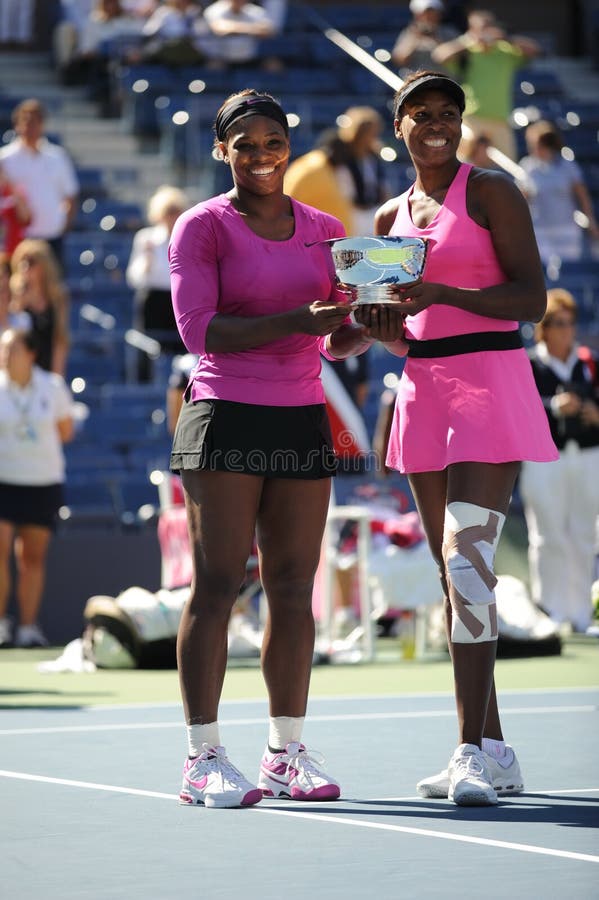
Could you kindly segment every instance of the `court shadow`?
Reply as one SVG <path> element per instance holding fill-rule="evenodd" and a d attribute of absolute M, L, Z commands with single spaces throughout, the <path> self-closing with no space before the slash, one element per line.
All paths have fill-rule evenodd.
<path fill-rule="evenodd" d="M 507 800 L 501 800 L 496 806 L 474 807 L 459 807 L 448 801 L 398 801 L 347 799 L 326 804 L 310 805 L 301 804 L 297 811 L 344 816 L 367 816 L 377 818 L 413 819 L 440 822 L 465 822 L 520 823 L 527 822 L 588 829 L 599 829 L 598 803 L 589 797 L 577 797 L 575 801 L 571 796 L 556 797 L 552 795 L 527 794 Z"/>
<path fill-rule="evenodd" d="M 80 709 L 92 703 L 97 702 L 99 698 L 106 699 L 111 696 L 105 692 L 76 692 L 79 699 L 83 696 L 84 700 L 68 702 L 68 692 L 55 689 L 36 689 L 0 689 L 0 710 L 33 710 L 50 712 L 54 710 L 58 711 L 63 710 Z M 43 701 L 27 703 L 26 697 L 64 698 L 63 702 L 56 703 L 49 699 L 49 703 L 44 705 Z M 2 702 L 2 698 L 8 697 L 21 698 L 15 702 Z"/>

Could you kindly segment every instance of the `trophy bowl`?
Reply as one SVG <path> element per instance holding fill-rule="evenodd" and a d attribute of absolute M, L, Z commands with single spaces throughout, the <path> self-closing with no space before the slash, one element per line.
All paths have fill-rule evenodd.
<path fill-rule="evenodd" d="M 352 297 L 352 301 L 359 304 L 389 303 L 397 299 L 390 288 L 393 284 L 409 285 L 419 280 L 424 270 L 428 246 L 427 239 L 415 237 L 385 236 L 353 236 L 317 242 L 329 251 L 338 284 L 349 289 Z"/>

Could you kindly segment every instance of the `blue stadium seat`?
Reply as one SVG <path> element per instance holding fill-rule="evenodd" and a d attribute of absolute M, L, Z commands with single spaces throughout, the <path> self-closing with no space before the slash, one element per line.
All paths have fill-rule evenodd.
<path fill-rule="evenodd" d="M 80 206 L 73 227 L 77 231 L 95 231 L 101 230 L 107 233 L 114 231 L 137 231 L 144 223 L 144 216 L 139 203 L 124 202 L 108 197 L 85 197 Z"/>
<path fill-rule="evenodd" d="M 119 486 L 106 477 L 94 476 L 89 472 L 78 476 L 68 477 L 64 488 L 65 505 L 71 509 L 73 515 L 78 518 L 85 517 L 94 518 L 101 517 L 110 521 L 114 520 L 119 505 L 120 493 Z"/>

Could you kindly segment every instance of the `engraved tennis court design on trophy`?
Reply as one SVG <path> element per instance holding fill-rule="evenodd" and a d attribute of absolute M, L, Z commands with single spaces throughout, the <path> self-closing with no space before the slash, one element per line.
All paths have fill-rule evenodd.
<path fill-rule="evenodd" d="M 418 280 L 423 273 L 427 254 L 428 243 L 426 239 L 415 237 L 385 236 L 365 236 L 333 239 L 317 243 L 329 250 L 338 283 L 350 289 L 353 301 L 361 304 L 384 303 L 393 302 L 394 296 L 390 288 L 394 284 L 408 285 Z"/>

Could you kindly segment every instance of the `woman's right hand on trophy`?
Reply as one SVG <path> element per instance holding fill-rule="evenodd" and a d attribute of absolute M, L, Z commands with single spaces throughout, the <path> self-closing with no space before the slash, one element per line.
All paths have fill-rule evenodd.
<path fill-rule="evenodd" d="M 364 325 L 368 330 L 368 336 L 384 343 L 392 343 L 398 340 L 402 340 L 404 336 L 405 317 L 399 308 L 399 304 L 389 303 L 382 304 L 359 304 L 354 310 L 354 317 L 357 323 Z"/>

